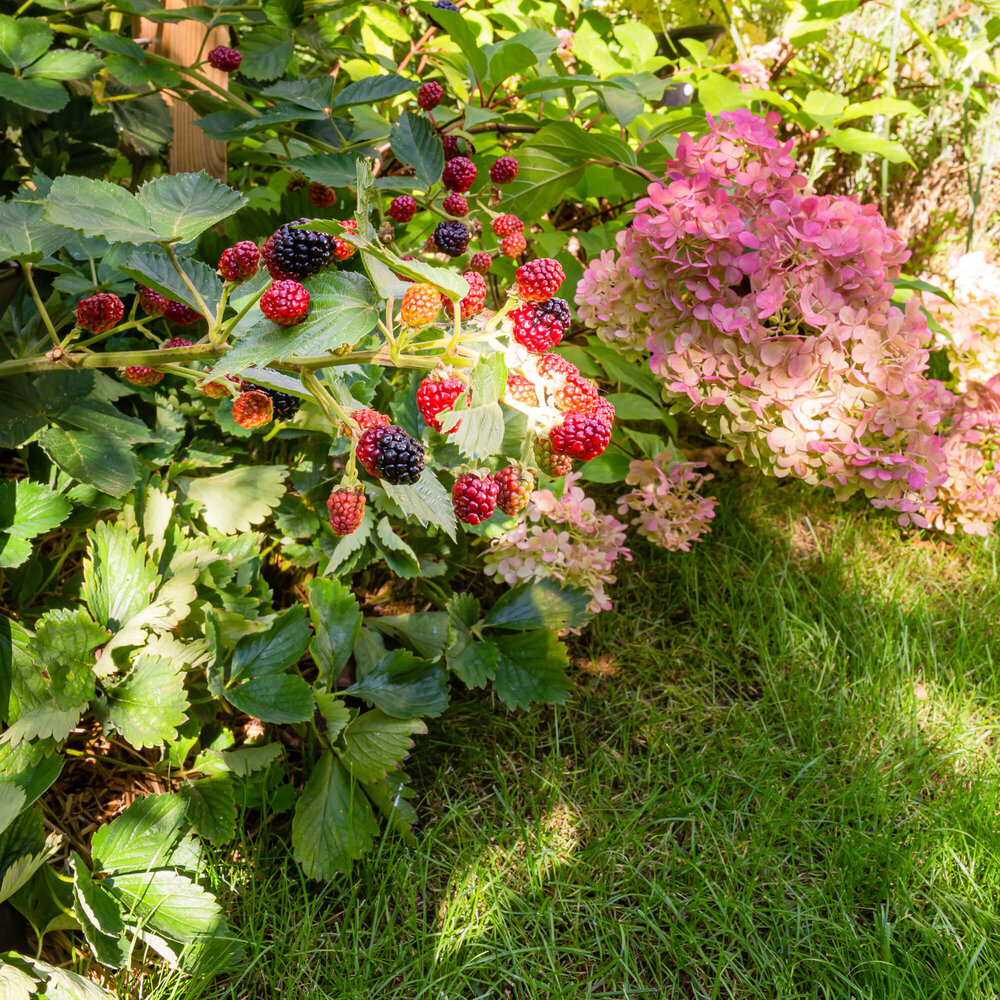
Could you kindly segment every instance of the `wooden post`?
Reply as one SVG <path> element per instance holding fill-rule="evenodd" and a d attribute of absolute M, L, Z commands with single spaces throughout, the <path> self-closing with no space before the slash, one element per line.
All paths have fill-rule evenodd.
<path fill-rule="evenodd" d="M 225 182 L 227 165 L 225 141 L 212 140 L 194 122 L 197 115 L 187 103 L 163 95 L 171 110 L 173 134 L 169 165 L 171 173 L 204 171 Z M 173 23 L 154 22 L 144 18 L 138 18 L 133 31 L 133 36 L 151 39 L 150 49 L 183 65 L 193 64 L 200 50 L 203 58 L 215 46 L 228 44 L 228 29 L 224 26 L 217 26 L 210 31 L 203 47 L 202 43 L 205 38 L 205 26 L 198 21 L 190 20 Z M 206 64 L 200 71 L 208 78 L 223 87 L 227 86 L 227 74 Z M 203 0 L 165 0 L 166 9 L 181 8 Z"/>

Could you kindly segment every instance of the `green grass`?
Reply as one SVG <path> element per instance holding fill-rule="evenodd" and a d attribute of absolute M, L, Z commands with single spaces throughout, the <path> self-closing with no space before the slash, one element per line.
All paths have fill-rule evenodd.
<path fill-rule="evenodd" d="M 460 699 L 417 745 L 410 768 L 423 824 L 413 850 L 389 836 L 350 876 L 324 887 L 304 882 L 279 838 L 253 841 L 213 874 L 247 946 L 245 965 L 210 984 L 166 979 L 144 983 L 143 995 L 209 998 L 342 998 L 572 1000 L 603 997 L 846 998 L 996 998 L 1000 955 L 1000 800 L 995 739 L 1000 683 L 993 657 L 1000 619 L 996 545 L 966 539 L 954 548 L 903 539 L 891 524 L 854 505 L 845 509 L 802 487 L 734 477 L 720 484 L 721 509 L 711 536 L 687 555 L 638 547 L 615 592 L 617 612 L 601 617 L 575 646 L 577 691 L 560 709 L 513 715 L 484 697 Z"/>

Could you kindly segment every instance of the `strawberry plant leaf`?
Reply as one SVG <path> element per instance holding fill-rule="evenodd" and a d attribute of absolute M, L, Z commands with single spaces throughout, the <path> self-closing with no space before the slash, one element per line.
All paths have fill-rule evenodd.
<path fill-rule="evenodd" d="M 77 853 L 71 852 L 68 863 L 73 875 L 74 895 L 78 906 L 90 923 L 103 935 L 114 938 L 120 938 L 125 929 L 119 904 L 111 894 L 92 878 L 90 872 Z"/>
<path fill-rule="evenodd" d="M 305 680 L 300 677 L 287 674 L 272 674 L 254 678 L 225 690 L 225 697 L 232 705 L 253 717 L 266 722 L 283 723 L 302 722 L 312 717 L 315 707 L 315 702 L 312 690 Z"/>
<path fill-rule="evenodd" d="M 211 476 L 194 479 L 180 478 L 175 482 L 188 498 L 200 504 L 205 523 L 226 535 L 248 531 L 252 525 L 262 522 L 278 504 L 285 491 L 286 466 L 242 466 Z"/>
<path fill-rule="evenodd" d="M 99 826 L 92 839 L 91 848 L 96 868 L 107 872 L 120 871 L 143 871 L 170 864 L 190 867 L 197 864 L 197 855 L 178 849 L 185 830 L 186 805 L 175 793 L 148 796 L 136 800 L 121 814 L 109 823 Z"/>
<path fill-rule="evenodd" d="M 376 530 L 377 546 L 385 562 L 394 573 L 403 578 L 412 578 L 420 575 L 421 569 L 418 558 L 408 544 L 393 531 L 389 518 L 383 517 L 378 523 Z"/>
<path fill-rule="evenodd" d="M 378 828 L 368 800 L 345 768 L 332 753 L 326 753 L 315 765 L 295 807 L 292 832 L 293 851 L 308 876 L 318 879 L 332 879 L 338 872 L 347 872 L 354 861 L 370 849 Z"/>
<path fill-rule="evenodd" d="M 136 659 L 130 673 L 121 681 L 107 691 L 108 710 L 111 722 L 128 742 L 137 748 L 152 747 L 177 738 L 177 728 L 185 722 L 188 705 L 184 689 L 184 675 L 180 666 L 168 658 L 143 654 Z"/>
<path fill-rule="evenodd" d="M 251 746 L 229 751 L 220 751 L 219 755 L 229 771 L 239 777 L 245 777 L 264 768 L 282 756 L 283 749 L 280 743 L 272 743 L 259 746 Z"/>
<path fill-rule="evenodd" d="M 407 787 L 405 775 L 399 771 L 393 771 L 384 778 L 364 785 L 365 793 L 395 832 L 401 836 L 406 844 L 412 846 L 416 844 L 416 839 L 411 829 L 417 818 L 413 805 L 407 800 L 415 794 Z"/>
<path fill-rule="evenodd" d="M 371 782 L 385 778 L 390 771 L 395 770 L 408 755 L 414 744 L 410 737 L 415 734 L 425 734 L 427 730 L 425 723 L 418 718 L 402 719 L 392 718 L 377 708 L 363 713 L 347 725 L 343 731 L 344 749 L 337 751 L 340 759 L 358 781 Z"/>
<path fill-rule="evenodd" d="M 353 713 L 345 704 L 343 700 L 335 695 L 330 693 L 318 692 L 316 696 L 317 707 L 326 723 L 326 734 L 331 741 L 336 739 L 350 721 Z"/>
<path fill-rule="evenodd" d="M 84 596 L 93 618 L 115 632 L 137 613 L 149 604 L 160 578 L 155 566 L 148 558 L 145 542 L 140 542 L 123 522 L 99 522 L 88 535 L 89 551 L 84 563 Z"/>
<path fill-rule="evenodd" d="M 182 785 L 178 793 L 187 805 L 187 817 L 196 833 L 215 846 L 221 846 L 235 837 L 237 812 L 233 784 L 227 775 L 220 774 Z"/>
<path fill-rule="evenodd" d="M 316 685 L 328 688 L 341 672 L 352 651 L 361 629 L 362 617 L 359 605 L 350 588 L 335 579 L 316 578 L 309 582 L 309 613 L 315 634 L 310 645 L 309 650 L 319 670 Z"/>
<path fill-rule="evenodd" d="M 0 569 L 21 565 L 31 554 L 31 539 L 48 531 L 62 523 L 70 514 L 72 506 L 67 499 L 40 483 L 27 479 L 15 481 L 7 480 L 0 482 Z"/>
<path fill-rule="evenodd" d="M 499 649 L 493 641 L 471 639 L 457 647 L 449 647 L 446 660 L 448 667 L 470 688 L 484 687 L 488 681 L 493 680 L 496 674 L 500 655 Z"/>
<path fill-rule="evenodd" d="M 51 739 L 59 743 L 65 740 L 78 723 L 86 706 L 82 704 L 66 709 L 60 709 L 52 701 L 46 701 L 25 713 L 0 736 L 0 744 L 8 744 L 14 748 L 26 741 Z"/>
<path fill-rule="evenodd" d="M 4 831 L 26 807 L 27 801 L 26 792 L 11 781 L 0 782 L 0 834 Z"/>
<path fill-rule="evenodd" d="M 580 588 L 564 586 L 553 580 L 544 579 L 520 584 L 505 593 L 489 611 L 483 621 L 483 626 L 519 630 L 531 630 L 545 628 L 578 628 L 587 622 L 592 615 L 587 612 L 588 594 Z"/>
<path fill-rule="evenodd" d="M 534 702 L 557 704 L 566 700 L 573 686 L 565 672 L 568 661 L 566 649 L 553 632 L 546 629 L 496 637 L 495 641 L 500 653 L 493 685 L 501 700 L 511 709 L 527 709 Z"/>
<path fill-rule="evenodd" d="M 34 660 L 48 672 L 51 694 L 57 706 L 66 709 L 82 702 L 89 702 L 94 696 L 94 650 L 108 640 L 110 633 L 91 619 L 83 608 L 72 611 L 63 609 L 49 612 L 37 623 L 35 637 L 31 645 Z"/>
<path fill-rule="evenodd" d="M 37 853 L 23 855 L 12 862 L 3 870 L 3 876 L 0 882 L 0 902 L 9 899 L 30 881 L 36 874 L 53 856 L 57 854 L 61 843 L 61 838 L 57 835 L 51 835 L 47 838 L 43 850 Z"/>
<path fill-rule="evenodd" d="M 404 650 L 394 650 L 380 659 L 373 670 L 346 690 L 372 704 L 394 718 L 406 719 L 416 716 L 438 716 L 444 711 L 448 703 L 447 676 L 441 666 L 416 657 Z"/>
<path fill-rule="evenodd" d="M 271 627 L 263 632 L 245 637 L 239 641 L 234 652 L 231 671 L 231 680 L 235 682 L 252 677 L 278 673 L 297 662 L 305 651 L 310 639 L 310 631 L 305 619 L 305 610 L 301 604 L 296 604 L 280 615 Z"/>

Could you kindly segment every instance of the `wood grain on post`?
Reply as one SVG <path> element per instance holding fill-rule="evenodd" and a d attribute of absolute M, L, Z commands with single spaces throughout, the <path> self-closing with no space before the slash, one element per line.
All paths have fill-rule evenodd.
<path fill-rule="evenodd" d="M 186 102 L 164 95 L 171 112 L 173 135 L 169 166 L 171 173 L 204 171 L 225 182 L 227 165 L 225 141 L 213 140 L 194 123 L 199 116 Z M 229 44 L 228 28 L 219 25 L 209 31 L 207 42 L 205 25 L 193 20 L 170 23 L 155 22 L 139 17 L 134 23 L 133 36 L 151 40 L 150 49 L 183 65 L 193 65 L 200 51 L 202 60 L 213 47 Z M 200 71 L 204 76 L 223 87 L 227 87 L 227 74 L 205 64 Z M 189 6 L 202 0 L 164 0 L 166 10 Z"/>

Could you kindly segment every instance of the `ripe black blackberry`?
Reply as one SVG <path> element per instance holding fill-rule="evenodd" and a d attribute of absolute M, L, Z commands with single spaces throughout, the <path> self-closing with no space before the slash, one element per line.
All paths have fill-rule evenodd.
<path fill-rule="evenodd" d="M 304 218 L 292 223 L 287 223 L 279 228 L 273 235 L 270 253 L 270 258 L 280 271 L 294 278 L 299 279 L 316 274 L 323 270 L 333 258 L 335 247 L 333 236 L 310 230 L 291 227 L 312 221 Z"/>
<path fill-rule="evenodd" d="M 291 419 L 297 413 L 301 405 L 300 397 L 273 389 L 269 387 L 243 380 L 240 387 L 241 392 L 257 391 L 262 393 L 272 400 L 274 418 Z"/>
<path fill-rule="evenodd" d="M 410 485 L 417 482 L 425 466 L 424 450 L 422 445 L 401 428 L 393 426 L 386 429 L 378 441 L 378 453 L 374 463 L 376 475 L 393 485 Z"/>
<path fill-rule="evenodd" d="M 438 249 L 452 257 L 460 256 L 466 251 L 470 238 L 469 228 L 462 222 L 448 220 L 440 222 L 434 231 L 433 240 Z"/>

